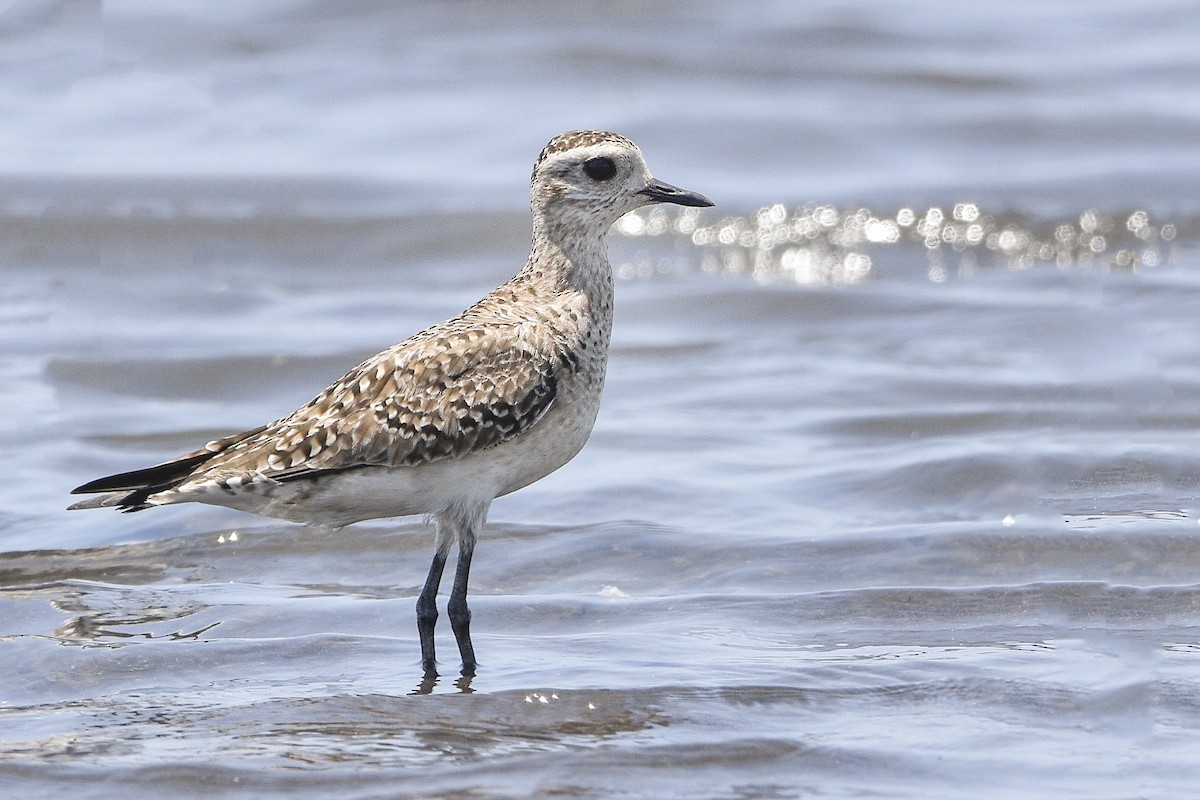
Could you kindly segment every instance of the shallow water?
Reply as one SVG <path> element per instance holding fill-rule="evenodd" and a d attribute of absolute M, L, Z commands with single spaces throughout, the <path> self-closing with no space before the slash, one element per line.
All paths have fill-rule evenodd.
<path fill-rule="evenodd" d="M 23 6 L 7 10 L 3 133 L 20 146 L 0 151 L 0 396 L 9 420 L 0 429 L 0 667 L 0 782 L 12 796 L 487 797 L 1180 797 L 1200 780 L 1200 550 L 1195 488 L 1200 482 L 1200 205 L 1198 15 L 1188 4 L 912 4 L 894 10 L 839 4 L 600 4 L 579 7 L 362 4 L 346 16 L 286 0 L 183 12 L 172 4 Z M 64 512 L 70 488 L 98 475 L 143 465 L 288 412 L 370 353 L 462 308 L 517 269 L 528 247 L 524 181 L 538 149 L 554 132 L 579 125 L 614 127 L 640 142 L 657 174 L 719 201 L 701 214 L 650 211 L 622 220 L 611 237 L 619 304 L 605 404 L 590 444 L 566 469 L 495 504 L 472 574 L 477 677 L 422 683 L 413 607 L 430 558 L 430 533 L 419 520 L 381 521 L 327 533 L 199 506 L 128 515 Z"/>

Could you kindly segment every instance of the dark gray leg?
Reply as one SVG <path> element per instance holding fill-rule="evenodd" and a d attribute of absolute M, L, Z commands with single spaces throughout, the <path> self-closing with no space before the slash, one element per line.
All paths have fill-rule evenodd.
<path fill-rule="evenodd" d="M 438 616 L 436 601 L 438 591 L 446 561 L 446 555 L 441 552 L 436 552 L 424 586 L 418 598 L 416 608 L 417 623 L 420 640 L 424 673 L 428 676 L 437 676 L 434 637 L 435 624 Z"/>
<path fill-rule="evenodd" d="M 475 675 L 476 660 L 469 630 L 471 614 L 467 604 L 467 594 L 470 568 L 474 547 L 474 541 L 472 537 L 461 541 L 453 587 L 447 606 L 447 611 L 462 659 L 462 674 L 466 676 Z"/>

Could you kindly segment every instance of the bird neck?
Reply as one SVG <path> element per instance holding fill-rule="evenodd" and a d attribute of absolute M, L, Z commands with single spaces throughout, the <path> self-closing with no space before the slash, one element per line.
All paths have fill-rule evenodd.
<path fill-rule="evenodd" d="M 574 228 L 567 234 L 564 226 L 552 226 L 535 219 L 531 252 L 527 264 L 518 276 L 530 284 L 550 293 L 574 290 L 590 295 L 611 296 L 613 278 L 607 250 L 607 231 L 593 231 L 586 228 Z"/>

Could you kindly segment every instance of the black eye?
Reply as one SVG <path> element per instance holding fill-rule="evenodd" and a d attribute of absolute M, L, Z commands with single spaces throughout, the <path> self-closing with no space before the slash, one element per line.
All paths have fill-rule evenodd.
<path fill-rule="evenodd" d="M 588 160 L 583 163 L 583 169 L 587 176 L 596 181 L 606 181 L 612 178 L 616 173 L 616 165 L 610 158 L 604 157 L 597 157 Z"/>

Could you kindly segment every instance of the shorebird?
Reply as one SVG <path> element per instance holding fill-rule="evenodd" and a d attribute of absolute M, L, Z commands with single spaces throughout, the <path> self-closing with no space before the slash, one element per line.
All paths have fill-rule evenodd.
<path fill-rule="evenodd" d="M 155 466 L 100 478 L 74 489 L 73 494 L 102 494 L 73 504 L 70 509 L 112 507 L 128 512 L 187 501 L 214 504 L 281 519 L 338 528 L 361 520 L 423 514 L 435 520 L 434 557 L 415 608 L 425 676 L 437 676 L 434 640 L 439 585 L 451 548 L 458 545 L 457 566 L 446 609 L 462 660 L 462 675 L 474 675 L 477 665 L 469 628 L 468 579 L 477 537 L 493 500 L 537 481 L 566 463 L 580 451 L 594 426 L 605 376 L 613 310 L 613 280 L 605 239 L 610 226 L 625 213 L 654 202 L 706 208 L 713 204 L 705 197 L 653 178 L 638 147 L 625 137 L 605 131 L 569 131 L 550 140 L 535 163 L 531 185 L 533 243 L 527 263 L 514 277 L 457 316 L 420 332 L 365 361 L 293 413 L 265 425 L 206 443 L 202 448 Z"/>

